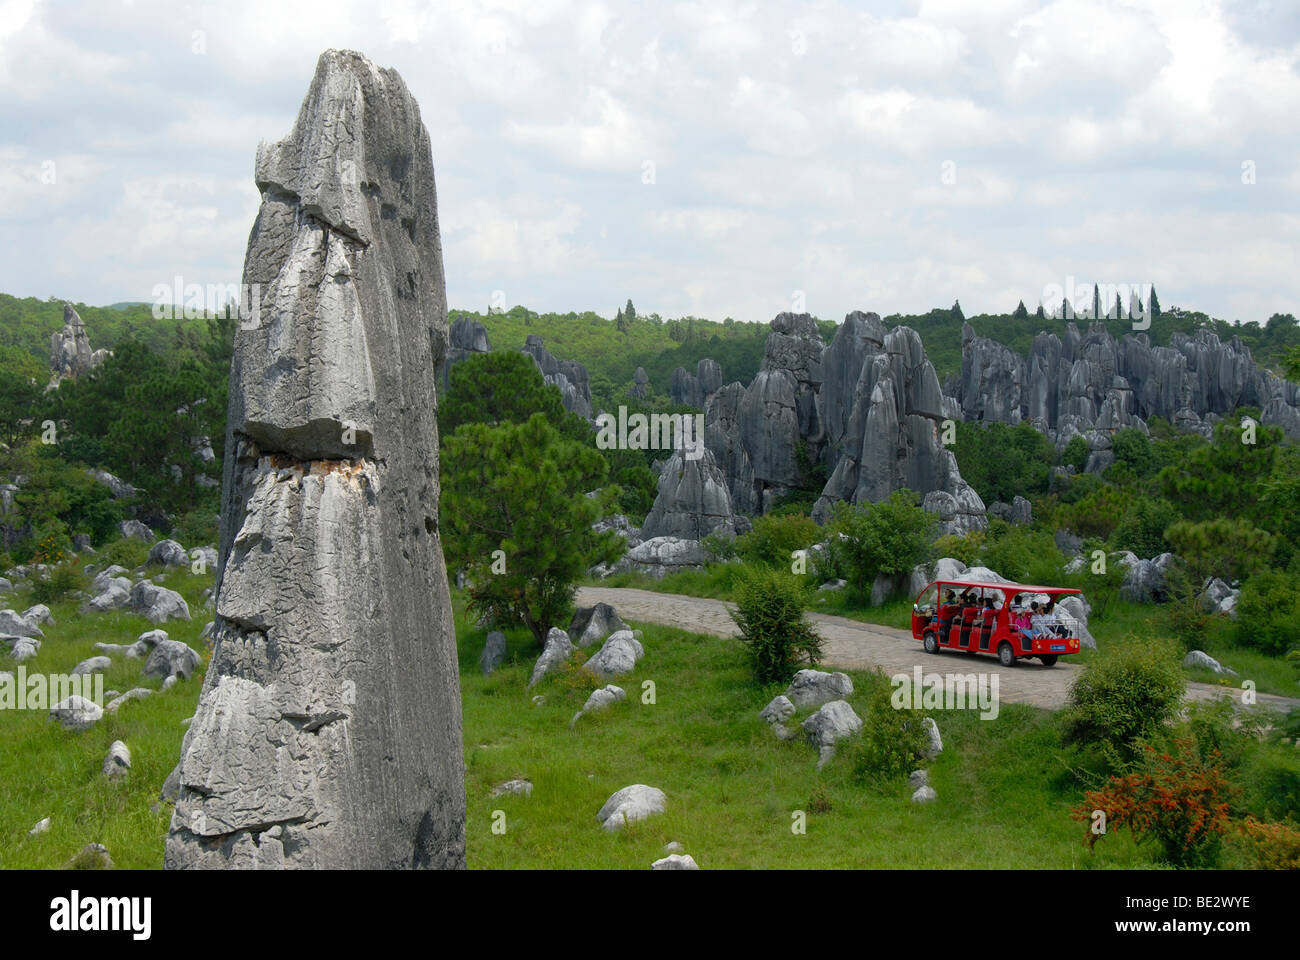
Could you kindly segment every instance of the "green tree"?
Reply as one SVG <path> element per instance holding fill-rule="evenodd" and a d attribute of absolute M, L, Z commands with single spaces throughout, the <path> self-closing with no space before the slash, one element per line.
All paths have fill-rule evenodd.
<path fill-rule="evenodd" d="M 14 346 L 0 346 L 0 439 L 12 447 L 28 429 L 23 422 L 32 419 L 42 395 L 47 372 L 31 354 Z"/>
<path fill-rule="evenodd" d="M 613 562 L 622 553 L 623 539 L 613 532 L 595 533 L 591 525 L 611 511 L 616 488 L 607 488 L 593 498 L 585 494 L 602 486 L 607 464 L 593 446 L 567 440 L 539 412 L 523 423 L 464 424 L 444 440 L 441 511 L 448 558 L 467 575 L 470 606 L 498 623 L 524 623 L 541 644 L 548 630 L 568 618 L 577 579 L 593 564 Z"/>
<path fill-rule="evenodd" d="M 445 438 L 467 423 L 494 425 L 508 423 L 523 424 L 538 412 L 568 440 L 594 445 L 594 434 L 584 419 L 564 409 L 560 391 L 555 386 L 547 384 L 531 358 L 523 353 L 512 351 L 495 351 L 484 354 L 476 354 L 452 366 L 449 372 L 449 386 L 439 398 L 438 418 L 440 435 Z"/>
<path fill-rule="evenodd" d="M 826 555 L 830 573 L 847 580 L 850 593 L 860 598 L 869 596 L 877 576 L 895 576 L 908 573 L 917 565 L 929 561 L 936 517 L 920 507 L 918 495 L 909 489 L 892 492 L 889 498 L 878 503 L 851 504 L 843 501 L 836 504 L 826 528 L 828 535 Z"/>
<path fill-rule="evenodd" d="M 1249 435 L 1237 422 L 1223 422 L 1215 429 L 1213 441 L 1190 451 L 1181 462 L 1171 463 L 1160 471 L 1159 480 L 1165 496 L 1190 520 L 1198 521 L 1227 516 L 1244 517 L 1254 522 L 1261 521 L 1260 498 L 1265 493 L 1265 482 L 1274 474 L 1283 435 L 1278 428 L 1261 425 L 1254 426 L 1254 443 L 1242 442 Z"/>

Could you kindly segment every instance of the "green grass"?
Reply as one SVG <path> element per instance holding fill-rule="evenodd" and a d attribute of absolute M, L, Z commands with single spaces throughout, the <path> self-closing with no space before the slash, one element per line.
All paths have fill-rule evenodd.
<path fill-rule="evenodd" d="M 852 742 L 819 774 L 814 751 L 801 742 L 780 743 L 756 714 L 778 690 L 754 686 L 739 642 L 643 624 L 646 655 L 632 676 L 617 679 L 629 698 L 605 712 L 568 725 L 597 681 L 577 668 L 525 689 L 538 649 L 526 631 L 510 632 L 508 662 L 491 677 L 482 677 L 477 662 L 486 635 L 464 613 L 462 596 L 456 596 L 466 767 L 468 865 L 472 868 L 646 868 L 675 839 L 705 868 L 952 867 L 1128 868 L 1157 866 L 1148 848 L 1138 848 L 1124 831 L 1088 852 L 1082 825 L 1069 817 L 1083 790 L 1067 768 L 1055 714 L 1019 705 L 1004 705 L 996 721 L 955 710 L 937 715 L 946 750 L 928 765 L 939 802 L 914 806 L 905 779 L 865 783 L 855 779 Z M 121 868 L 160 868 L 171 806 L 157 802 L 160 788 L 179 756 L 184 720 L 195 710 L 201 679 L 197 677 L 164 694 L 129 703 L 87 733 L 65 733 L 41 711 L 0 712 L 0 868 L 60 868 L 87 843 L 103 843 Z M 75 603 L 61 603 L 30 671 L 63 672 L 91 654 L 94 641 L 128 643 L 152 625 L 126 613 L 78 615 Z M 594 815 L 611 793 L 632 783 L 656 785 L 668 795 L 668 812 L 611 835 L 599 827 Z M 199 594 L 213 579 L 173 573 L 166 582 L 189 600 L 195 620 L 164 624 L 170 635 L 202 650 Z M 132 750 L 133 768 L 123 783 L 108 783 L 101 775 L 102 759 L 114 739 L 123 739 Z M 106 677 L 106 688 L 159 685 L 139 678 L 141 661 L 118 661 Z M 493 785 L 520 776 L 535 783 L 532 797 L 489 797 Z M 861 715 L 871 679 L 851 670 L 858 691 L 849 699 Z M 29 839 L 27 830 L 46 815 L 53 819 L 50 831 Z M 805 810 L 806 834 L 792 833 L 792 814 Z M 830 802 L 829 811 L 813 812 L 813 794 Z M 647 682 L 654 683 L 654 703 L 643 700 Z M 27 598 L 9 597 L 17 610 Z"/>
<path fill-rule="evenodd" d="M 1059 733 L 1053 713 L 1008 704 L 993 722 L 955 711 L 938 716 L 946 750 L 929 767 L 940 801 L 928 806 L 913 805 L 905 778 L 871 786 L 854 780 L 851 745 L 818 774 L 815 751 L 801 742 L 780 743 L 756 714 L 778 690 L 754 687 L 739 643 L 643 624 L 646 655 L 632 676 L 616 680 L 629 697 L 606 712 L 567 726 L 595 684 L 573 673 L 525 688 L 537 649 L 526 632 L 508 635 L 513 662 L 484 679 L 476 667 L 485 634 L 458 615 L 467 771 L 467 859 L 471 868 L 646 868 L 675 839 L 705 868 L 1018 867 L 1148 867 L 1155 864 L 1124 835 L 1112 837 L 1092 855 L 1083 844 L 1084 829 L 1068 815 L 1083 795 L 1060 761 Z M 668 795 L 668 811 L 610 836 L 599 827 L 594 815 L 613 792 L 634 782 L 657 786 Z M 535 783 L 532 797 L 489 797 L 493 785 L 522 776 Z M 820 784 L 832 808 L 824 814 L 810 812 L 810 798 Z M 858 690 L 850 700 L 861 713 L 868 677 L 850 671 Z M 807 834 L 792 833 L 792 814 L 806 811 Z M 655 704 L 642 702 L 643 683 L 655 683 Z M 505 813 L 505 833 L 493 833 L 494 811 Z M 547 697 L 543 706 L 532 706 L 534 693 Z"/>
<path fill-rule="evenodd" d="M 161 786 L 177 762 L 185 729 L 180 721 L 194 714 L 202 681 L 201 673 L 163 693 L 129 702 L 86 732 L 68 732 L 48 719 L 47 710 L 0 711 L 0 868 L 62 868 L 86 843 L 103 843 L 119 868 L 161 868 L 171 806 L 158 803 Z M 124 612 L 78 614 L 76 601 L 50 604 L 55 624 L 42 626 L 45 636 L 38 656 L 24 663 L 28 673 L 68 673 L 79 661 L 95 655 L 94 642 L 127 644 L 155 626 L 142 616 Z M 198 603 L 202 589 L 212 585 L 213 575 L 195 576 L 186 571 L 167 574 L 163 585 L 182 593 L 190 607 L 192 621 L 170 621 L 160 626 L 169 636 L 205 653 L 200 634 L 210 615 Z M 137 686 L 159 689 L 160 680 L 140 678 L 144 661 L 114 657 L 114 667 L 104 674 L 104 689 L 123 692 Z M 113 740 L 124 740 L 132 754 L 132 768 L 123 780 L 111 784 L 102 775 L 102 763 Z M 29 595 L 6 595 L 1 602 L 21 612 L 31 603 Z M 29 838 L 27 832 L 43 817 L 52 818 L 48 832 Z M 6 657 L 0 668 L 16 674 L 18 668 Z"/>

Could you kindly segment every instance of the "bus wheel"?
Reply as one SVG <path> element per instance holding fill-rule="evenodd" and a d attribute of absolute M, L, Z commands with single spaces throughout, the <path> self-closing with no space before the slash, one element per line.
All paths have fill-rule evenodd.
<path fill-rule="evenodd" d="M 1039 658 L 1042 663 L 1045 667 L 1052 667 L 1058 662 L 1058 655 L 1044 655 Z"/>
<path fill-rule="evenodd" d="M 930 654 L 938 654 L 938 648 L 936 634 L 932 631 L 926 631 L 923 636 L 923 646 L 925 651 Z"/>
<path fill-rule="evenodd" d="M 1009 642 L 1003 641 L 998 648 L 998 654 L 1001 665 L 1005 667 L 1011 667 L 1015 665 L 1016 660 L 1012 646 Z"/>

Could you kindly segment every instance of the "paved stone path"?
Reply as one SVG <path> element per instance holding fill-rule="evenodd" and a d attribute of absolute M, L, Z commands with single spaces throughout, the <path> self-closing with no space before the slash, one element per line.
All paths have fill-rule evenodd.
<path fill-rule="evenodd" d="M 1064 707 L 1071 682 L 1080 668 L 1065 658 L 1049 669 L 1036 660 L 1022 660 L 1013 668 L 1002 668 L 995 656 L 945 652 L 935 656 L 927 655 L 907 631 L 819 613 L 808 614 L 826 641 L 824 666 L 864 670 L 879 666 L 888 674 L 911 673 L 918 664 L 925 673 L 974 672 L 999 674 L 999 699 L 1005 702 L 1017 702 L 1054 710 Z M 626 620 L 655 623 L 723 637 L 733 637 L 739 633 L 729 611 L 735 605 L 714 599 L 661 593 L 631 588 L 581 587 L 576 600 L 582 607 L 607 602 Z M 1188 696 L 1202 701 L 1229 694 L 1239 704 L 1242 688 L 1188 682 Z M 1256 693 L 1259 704 L 1284 711 L 1300 706 L 1300 699 Z"/>

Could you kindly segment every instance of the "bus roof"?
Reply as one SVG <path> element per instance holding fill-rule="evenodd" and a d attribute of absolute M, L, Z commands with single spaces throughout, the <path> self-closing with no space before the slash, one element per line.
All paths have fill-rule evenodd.
<path fill-rule="evenodd" d="M 1017 583 L 981 581 L 956 579 L 934 580 L 930 585 L 952 586 L 956 587 L 992 589 L 1011 594 L 1020 593 L 1036 593 L 1052 595 L 1081 594 L 1081 590 L 1074 588 L 1021 584 Z"/>

